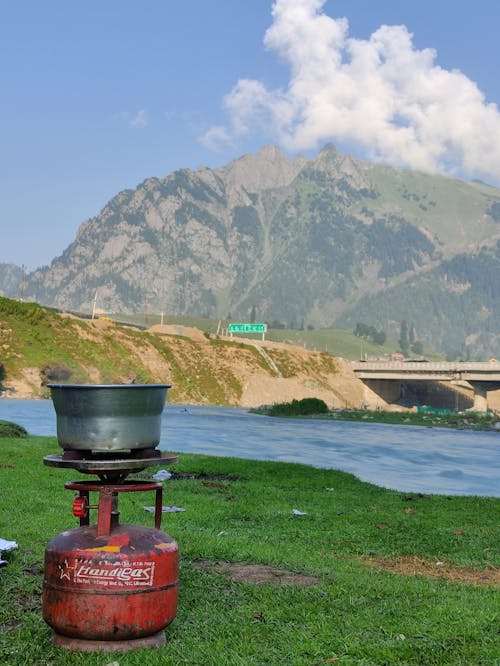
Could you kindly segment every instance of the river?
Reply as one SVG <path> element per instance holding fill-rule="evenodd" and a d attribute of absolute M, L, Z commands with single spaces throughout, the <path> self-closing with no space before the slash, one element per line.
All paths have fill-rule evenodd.
<path fill-rule="evenodd" d="M 500 432 L 458 431 L 447 429 L 335 421 L 284 419 L 249 414 L 246 409 L 179 405 L 167 404 L 163 415 L 160 448 L 165 450 L 252 459 L 302 463 L 321 468 L 341 470 L 352 473 L 364 481 L 405 492 L 436 493 L 450 495 L 476 495 L 500 497 Z M 31 435 L 56 436 L 56 418 L 51 400 L 24 400 L 0 399 L 0 419 L 13 421 L 25 427 Z"/>

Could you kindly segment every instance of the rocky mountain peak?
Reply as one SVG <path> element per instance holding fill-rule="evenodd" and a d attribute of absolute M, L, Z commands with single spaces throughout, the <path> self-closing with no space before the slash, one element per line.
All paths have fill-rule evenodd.
<path fill-rule="evenodd" d="M 328 174 L 332 180 L 332 184 L 336 181 L 343 181 L 348 183 L 354 190 L 369 189 L 370 185 L 364 166 L 364 163 L 347 154 L 342 153 L 332 144 L 327 144 L 311 162 L 311 168 Z"/>
<path fill-rule="evenodd" d="M 246 154 L 218 170 L 223 174 L 229 187 L 239 189 L 243 187 L 249 192 L 257 192 L 262 190 L 285 187 L 289 185 L 307 163 L 307 159 L 301 156 L 291 159 L 286 156 L 279 148 L 273 145 L 264 146 L 257 154 Z"/>

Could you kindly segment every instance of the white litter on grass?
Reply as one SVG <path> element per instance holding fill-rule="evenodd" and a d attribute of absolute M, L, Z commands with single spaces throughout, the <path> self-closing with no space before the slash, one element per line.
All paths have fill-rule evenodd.
<path fill-rule="evenodd" d="M 170 513 L 171 512 L 184 512 L 185 510 L 184 508 L 173 506 L 162 506 L 162 512 Z M 147 511 L 154 513 L 155 511 L 155 507 L 153 506 L 146 506 L 143 508 Z"/>
<path fill-rule="evenodd" d="M 18 548 L 17 542 L 13 541 L 9 541 L 4 539 L 0 537 L 0 567 L 6 566 L 8 562 L 1 557 L 3 552 L 8 552 Z"/>
<path fill-rule="evenodd" d="M 153 475 L 152 474 L 152 479 L 159 480 L 167 480 L 171 478 L 172 477 L 172 473 L 167 470 L 160 470 Z"/>
<path fill-rule="evenodd" d="M 307 515 L 307 512 L 304 512 L 297 509 L 292 509 L 292 513 L 295 515 L 302 516 Z"/>
<path fill-rule="evenodd" d="M 0 553 L 7 552 L 18 548 L 18 546 L 17 542 L 13 541 L 9 541 L 4 539 L 0 537 Z"/>

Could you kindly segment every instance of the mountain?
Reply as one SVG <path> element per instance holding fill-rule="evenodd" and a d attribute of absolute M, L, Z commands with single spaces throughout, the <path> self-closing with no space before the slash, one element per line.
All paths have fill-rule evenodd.
<path fill-rule="evenodd" d="M 24 269 L 14 264 L 0 263 L 0 294 L 4 294 L 23 298 L 22 297 L 25 286 L 24 277 Z"/>
<path fill-rule="evenodd" d="M 179 170 L 162 179 L 148 178 L 134 190 L 122 191 L 95 217 L 82 224 L 73 243 L 47 267 L 26 276 L 25 297 L 65 309 L 91 311 L 95 300 L 98 308 L 116 312 L 166 312 L 248 320 L 253 312 L 259 321 L 280 321 L 292 327 L 303 323 L 317 327 L 363 323 L 381 327 L 396 338 L 403 319 L 414 327 L 420 340 L 431 346 L 481 359 L 500 354 L 499 289 L 500 191 L 488 185 L 361 162 L 328 145 L 312 159 L 289 159 L 277 147 L 267 146 L 256 155 L 246 155 L 218 169 Z"/>

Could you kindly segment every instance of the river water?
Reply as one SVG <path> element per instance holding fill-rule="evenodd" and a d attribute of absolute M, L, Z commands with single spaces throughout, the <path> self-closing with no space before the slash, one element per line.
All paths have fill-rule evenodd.
<path fill-rule="evenodd" d="M 167 404 L 163 415 L 160 448 L 168 451 L 200 453 L 217 456 L 231 456 L 250 459 L 303 463 L 321 468 L 336 469 L 352 473 L 364 481 L 405 492 L 437 493 L 451 495 L 479 495 L 500 497 L 500 432 L 457 431 L 448 429 L 318 420 L 283 419 L 249 414 L 245 409 L 175 405 Z M 23 426 L 33 435 L 56 436 L 56 418 L 51 400 L 22 400 L 0 399 L 0 419 L 13 421 Z"/>

